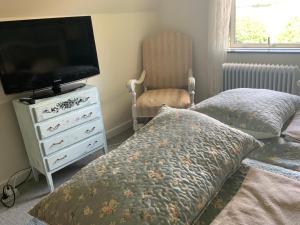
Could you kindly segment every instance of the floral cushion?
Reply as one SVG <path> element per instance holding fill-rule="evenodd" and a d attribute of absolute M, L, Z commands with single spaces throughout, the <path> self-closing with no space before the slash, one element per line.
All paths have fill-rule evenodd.
<path fill-rule="evenodd" d="M 282 127 L 287 120 L 293 115 L 300 104 L 300 97 L 286 93 L 263 89 L 254 89 L 243 88 L 239 89 L 234 89 L 223 92 L 196 105 L 191 109 L 208 115 L 222 122 L 252 135 L 258 139 L 262 139 L 280 136 Z"/>
<path fill-rule="evenodd" d="M 78 225 L 97 224 L 117 225 L 122 224 L 126 225 L 141 224 L 155 225 L 162 224 L 178 224 L 182 225 L 191 224 L 196 220 L 221 188 L 226 179 L 238 169 L 243 158 L 254 149 L 258 148 L 262 145 L 253 137 L 202 114 L 188 110 L 164 107 L 160 114 L 118 148 L 94 161 L 77 173 L 73 178 L 40 202 L 30 211 L 31 215 L 52 225 L 63 225 L 74 224 Z"/>

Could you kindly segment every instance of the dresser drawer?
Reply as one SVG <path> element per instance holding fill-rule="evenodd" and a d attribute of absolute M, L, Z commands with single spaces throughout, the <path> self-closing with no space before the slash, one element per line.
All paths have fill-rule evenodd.
<path fill-rule="evenodd" d="M 94 120 L 83 125 L 73 128 L 68 131 L 64 132 L 63 134 L 59 134 L 49 138 L 43 140 L 41 143 L 44 155 L 49 155 L 59 150 L 74 144 L 83 140 L 96 134 L 102 133 L 103 132 L 102 121 L 98 119 L 99 120 Z"/>
<path fill-rule="evenodd" d="M 40 123 L 36 126 L 40 139 L 43 139 L 51 136 L 63 131 L 79 125 L 99 117 L 101 116 L 99 105 L 93 105 L 73 112 L 67 113 L 67 114 L 54 119 Z"/>
<path fill-rule="evenodd" d="M 75 159 L 80 158 L 92 151 L 99 148 L 103 147 L 103 135 L 100 134 L 78 143 L 53 155 L 49 157 L 45 160 L 47 164 L 49 172 L 50 171 L 52 171 L 69 163 L 70 162 L 74 161 Z"/>
<path fill-rule="evenodd" d="M 32 111 L 36 122 L 40 122 L 60 115 L 80 108 L 97 103 L 98 98 L 97 97 L 97 93 L 95 89 L 93 89 L 88 91 L 75 93 L 71 95 L 64 96 L 58 97 L 53 100 L 49 101 L 45 103 L 38 104 L 32 108 Z"/>

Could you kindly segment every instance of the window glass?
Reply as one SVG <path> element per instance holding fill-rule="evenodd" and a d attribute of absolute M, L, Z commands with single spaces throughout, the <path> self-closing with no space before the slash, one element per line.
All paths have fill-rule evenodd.
<path fill-rule="evenodd" d="M 300 0 L 236 0 L 235 5 L 235 14 L 232 19 L 232 23 L 233 28 L 231 32 L 235 32 L 231 35 L 233 44 L 241 45 L 246 44 L 266 45 L 270 46 L 278 44 L 300 44 Z"/>

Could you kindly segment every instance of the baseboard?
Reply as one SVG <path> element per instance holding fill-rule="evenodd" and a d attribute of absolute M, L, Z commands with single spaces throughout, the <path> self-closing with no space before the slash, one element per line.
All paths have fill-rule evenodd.
<path fill-rule="evenodd" d="M 107 131 L 106 130 L 106 135 L 107 139 L 109 139 L 133 127 L 132 124 L 132 120 L 128 120 L 130 121 L 127 121 Z"/>
<path fill-rule="evenodd" d="M 7 180 L 3 180 L 5 181 L 1 181 L 0 184 L 0 198 L 2 195 L 2 191 L 4 186 L 7 182 Z"/>

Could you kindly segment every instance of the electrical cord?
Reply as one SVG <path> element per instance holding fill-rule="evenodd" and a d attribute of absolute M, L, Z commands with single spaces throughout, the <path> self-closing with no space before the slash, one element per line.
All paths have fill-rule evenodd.
<path fill-rule="evenodd" d="M 16 198 L 15 188 L 17 188 L 27 182 L 31 175 L 32 171 L 32 169 L 31 168 L 27 168 L 18 171 L 11 176 L 10 177 L 7 182 L 6 185 L 4 185 L 2 192 L 2 197 L 0 201 L 4 207 L 10 208 L 14 206 Z M 16 185 L 15 186 L 16 177 L 14 181 L 14 186 L 10 184 L 9 184 L 12 178 L 18 174 L 29 169 L 29 172 L 25 179 L 20 183 Z M 10 201 L 6 202 L 6 198 L 7 200 L 11 195 L 12 197 L 12 199 Z M 9 193 L 7 192 L 11 191 L 11 193 Z"/>
<path fill-rule="evenodd" d="M 1 201 L 2 205 L 7 208 L 10 208 L 14 206 L 16 197 L 14 189 L 12 185 L 6 184 L 3 188 L 2 196 Z M 13 198 L 12 201 L 6 203 L 5 200 L 6 199 L 10 196 L 7 194 L 7 190 L 11 190 L 13 194 Z"/>
<path fill-rule="evenodd" d="M 28 179 L 31 174 L 31 169 L 30 167 L 28 168 L 22 169 L 16 172 L 12 175 L 10 176 L 6 184 L 9 184 L 12 178 L 19 174 L 20 173 L 24 171 L 29 170 L 29 173 L 24 182 L 25 183 Z M 18 184 L 16 187 L 15 183 L 16 179 L 15 177 L 14 183 L 13 187 L 14 186 L 16 189 L 18 185 L 19 186 Z M 22 181 L 21 183 L 23 183 Z"/>
<path fill-rule="evenodd" d="M 15 188 L 18 188 L 28 181 L 32 173 L 32 169 L 30 169 L 28 174 L 26 178 L 21 182 L 17 185 L 16 184 Z"/>

